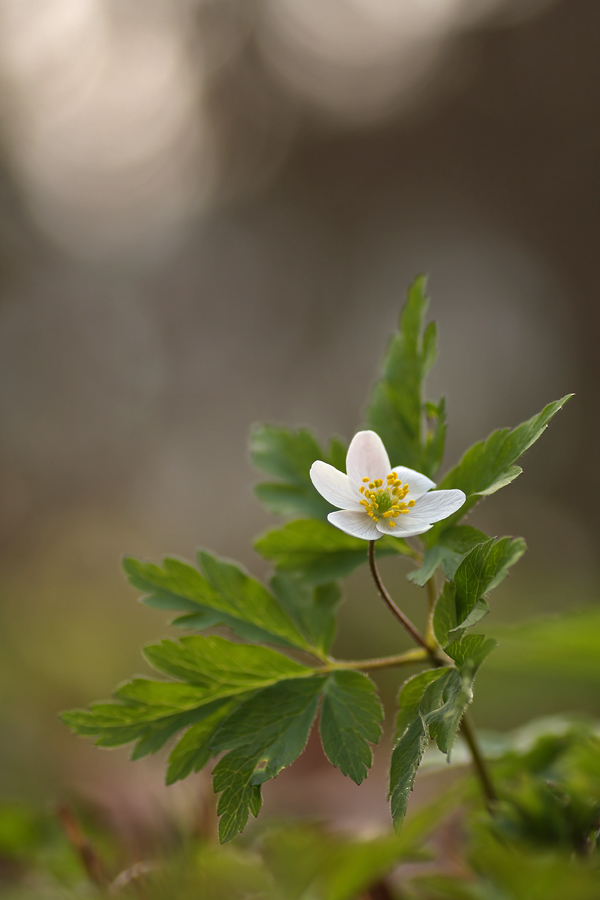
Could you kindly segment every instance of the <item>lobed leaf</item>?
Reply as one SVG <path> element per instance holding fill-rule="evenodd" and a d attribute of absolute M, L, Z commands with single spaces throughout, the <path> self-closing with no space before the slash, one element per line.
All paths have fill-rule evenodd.
<path fill-rule="evenodd" d="M 218 559 L 202 551 L 199 556 L 203 574 L 194 566 L 176 559 L 166 558 L 162 567 L 127 557 L 124 561 L 124 567 L 131 583 L 145 593 L 141 602 L 160 608 L 182 611 L 185 615 L 174 620 L 174 624 L 188 628 L 201 630 L 218 625 L 228 626 L 237 636 L 250 641 L 276 643 L 286 646 L 310 649 L 297 627 L 266 588 L 233 563 Z"/>
<path fill-rule="evenodd" d="M 184 732 L 169 756 L 168 767 L 166 777 L 166 784 L 170 785 L 187 777 L 194 772 L 199 772 L 207 763 L 213 754 L 210 746 L 215 733 L 225 719 L 238 705 L 236 699 L 221 704 L 201 721 L 193 725 Z"/>
<path fill-rule="evenodd" d="M 448 582 L 437 602 L 434 611 L 433 623 L 436 636 L 442 647 L 446 644 L 452 634 L 476 624 L 488 613 L 489 607 L 484 596 L 492 590 L 507 577 L 509 568 L 517 562 L 526 550 L 525 542 L 520 538 L 505 537 L 500 539 L 491 538 L 485 542 L 477 545 L 466 555 L 456 570 L 454 583 Z"/>
<path fill-rule="evenodd" d="M 435 324 L 431 323 L 423 330 L 428 301 L 425 291 L 426 279 L 419 276 L 410 287 L 406 302 L 401 313 L 398 332 L 391 339 L 384 358 L 382 376 L 373 391 L 367 411 L 368 423 L 383 440 L 393 465 L 405 465 L 431 477 L 438 469 L 443 456 L 446 426 L 445 421 L 445 408 L 443 400 L 438 404 L 423 404 L 422 393 L 424 378 L 434 364 L 437 353 L 437 333 Z M 429 427 L 424 435 L 424 413 L 427 413 Z"/>
<path fill-rule="evenodd" d="M 523 470 L 514 464 L 538 439 L 547 427 L 553 417 L 573 395 L 569 394 L 559 400 L 547 405 L 540 413 L 511 430 L 506 428 L 494 432 L 487 439 L 472 446 L 464 455 L 458 465 L 449 471 L 438 486 L 441 489 L 462 489 L 467 496 L 467 501 L 457 513 L 435 526 L 424 538 L 429 547 L 438 543 L 441 534 L 466 515 L 482 496 L 491 494 L 514 480 Z"/>
<path fill-rule="evenodd" d="M 494 640 L 487 640 L 479 634 L 466 637 L 463 641 L 450 644 L 446 651 L 455 662 L 457 666 L 427 670 L 408 680 L 403 687 L 399 696 L 400 711 L 397 722 L 395 744 L 392 755 L 390 778 L 390 794 L 394 824 L 397 830 L 401 827 L 418 768 L 430 738 L 435 741 L 439 749 L 450 757 L 451 752 L 463 715 L 473 696 L 472 688 L 476 672 L 485 658 L 497 644 Z"/>
<path fill-rule="evenodd" d="M 306 584 L 293 574 L 279 573 L 272 578 L 271 587 L 280 604 L 297 624 L 313 648 L 325 656 L 328 652 L 335 636 L 337 608 L 342 598 L 341 590 L 335 582 L 312 587 Z"/>
<path fill-rule="evenodd" d="M 441 534 L 439 543 L 425 550 L 422 564 L 420 568 L 411 572 L 407 576 L 410 581 L 422 587 L 433 576 L 440 564 L 447 579 L 453 580 L 457 568 L 468 552 L 480 543 L 489 540 L 489 536 L 477 529 L 467 525 L 456 525 L 449 528 Z"/>
<path fill-rule="evenodd" d="M 311 669 L 270 648 L 255 645 L 237 644 L 217 636 L 187 636 L 176 641 L 164 640 L 158 644 L 147 646 L 143 652 L 154 667 L 166 674 L 203 688 L 207 697 L 214 699 L 261 688 L 278 680 L 295 677 L 301 677 L 313 674 Z"/>
<path fill-rule="evenodd" d="M 261 425 L 254 428 L 250 437 L 250 456 L 255 468 L 278 480 L 271 482 L 261 482 L 255 486 L 256 496 L 271 513 L 288 516 L 295 515 L 308 516 L 318 519 L 326 519 L 327 514 L 334 509 L 315 489 L 310 479 L 309 472 L 313 462 L 320 459 L 345 472 L 346 447 L 337 439 L 332 439 L 328 451 L 324 451 L 312 433 L 306 429 L 291 430 L 281 427 Z"/>
<path fill-rule="evenodd" d="M 229 841 L 244 828 L 250 813 L 256 815 L 260 807 L 260 785 L 277 774 L 296 759 L 305 747 L 327 676 L 315 676 L 310 678 L 280 682 L 261 691 L 247 701 L 224 722 L 211 742 L 212 751 L 228 751 L 214 768 L 214 790 L 222 793 L 218 804 L 220 841 Z"/>
<path fill-rule="evenodd" d="M 274 562 L 277 568 L 282 571 L 296 572 L 305 584 L 320 585 L 343 578 L 359 566 L 366 563 L 368 546 L 365 540 L 349 535 L 325 522 L 312 519 L 302 519 L 290 522 L 281 528 L 272 530 L 257 539 L 254 547 L 261 556 Z M 381 557 L 398 553 L 415 555 L 403 539 L 384 536 L 376 544 L 377 555 Z"/>
<path fill-rule="evenodd" d="M 383 711 L 377 696 L 375 685 L 366 675 L 349 670 L 335 672 L 327 681 L 324 692 L 321 716 L 320 731 L 323 748 L 329 761 L 359 785 L 364 779 L 373 760 L 369 744 L 378 743 L 382 731 Z"/>
<path fill-rule="evenodd" d="M 116 703 L 95 704 L 88 710 L 77 710 L 63 714 L 63 721 L 77 733 L 96 737 L 98 746 L 117 746 L 137 741 L 133 754 L 134 759 L 159 750 L 169 738 L 185 727 L 202 723 L 195 734 L 212 732 L 220 721 L 251 694 L 284 679 L 312 677 L 314 671 L 271 649 L 259 646 L 235 644 L 219 637 L 191 636 L 176 642 L 167 640 L 146 648 L 147 658 L 160 670 L 182 680 L 178 681 L 157 681 L 138 677 L 120 686 L 115 693 Z M 183 764 L 180 757 L 175 755 L 177 765 Z M 192 737 L 182 747 L 189 747 Z"/>

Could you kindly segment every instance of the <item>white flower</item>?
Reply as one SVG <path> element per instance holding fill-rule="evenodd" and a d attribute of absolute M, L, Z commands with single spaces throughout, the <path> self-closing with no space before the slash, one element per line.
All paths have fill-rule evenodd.
<path fill-rule="evenodd" d="M 317 491 L 329 502 L 341 510 L 328 515 L 329 522 L 348 534 L 367 540 L 375 540 L 386 534 L 398 537 L 414 536 L 428 531 L 434 523 L 450 516 L 462 506 L 467 496 L 458 489 L 429 492 L 437 485 L 424 475 L 403 466 L 391 468 L 387 452 L 380 437 L 374 431 L 361 431 L 355 435 L 350 444 L 346 460 L 347 475 L 322 461 L 317 461 L 311 466 L 310 477 Z"/>

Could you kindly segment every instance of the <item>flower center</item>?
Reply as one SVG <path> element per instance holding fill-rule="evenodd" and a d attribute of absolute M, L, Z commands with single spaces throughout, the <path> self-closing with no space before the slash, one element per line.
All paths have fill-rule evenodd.
<path fill-rule="evenodd" d="M 367 477 L 362 479 L 363 483 L 359 490 L 365 498 L 359 502 L 364 506 L 367 513 L 376 523 L 380 517 L 385 519 L 392 528 L 397 525 L 393 520 L 402 514 L 407 514 L 415 504 L 414 500 L 404 503 L 404 499 L 409 492 L 409 486 L 406 482 L 405 486 L 393 471 L 387 477 L 385 486 L 383 479 L 376 479 L 372 481 Z"/>

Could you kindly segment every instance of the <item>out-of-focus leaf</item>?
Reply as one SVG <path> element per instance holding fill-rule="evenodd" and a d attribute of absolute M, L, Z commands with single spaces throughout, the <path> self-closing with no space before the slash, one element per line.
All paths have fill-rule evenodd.
<path fill-rule="evenodd" d="M 331 763 L 358 784 L 364 780 L 372 763 L 372 756 L 369 744 L 374 744 L 379 741 L 382 729 L 383 711 L 377 696 L 375 685 L 368 677 L 358 672 L 349 670 L 335 672 L 327 681 L 324 693 L 321 714 L 320 732 L 324 751 Z"/>
<path fill-rule="evenodd" d="M 499 642 L 499 649 L 490 663 L 490 668 L 497 672 L 525 674 L 534 673 L 549 679 L 573 681 L 600 682 L 599 650 L 600 644 L 600 610 L 596 606 L 585 609 L 532 619 L 512 625 L 495 625 L 487 629 Z"/>
<path fill-rule="evenodd" d="M 250 456 L 255 467 L 277 481 L 261 482 L 254 487 L 257 497 L 269 511 L 279 515 L 292 516 L 297 515 L 323 519 L 334 509 L 315 489 L 310 479 L 309 472 L 313 462 L 322 460 L 345 472 L 345 446 L 337 439 L 331 440 L 328 452 L 324 451 L 310 431 L 306 429 L 291 430 L 281 427 L 261 425 L 253 429 L 250 439 Z"/>
<path fill-rule="evenodd" d="M 424 378 L 434 364 L 437 353 L 437 333 L 435 324 L 431 323 L 423 330 L 428 301 L 425 291 L 426 279 L 420 276 L 409 288 L 407 300 L 401 313 L 398 332 L 391 339 L 384 358 L 382 376 L 373 391 L 367 413 L 368 422 L 383 440 L 393 465 L 404 465 L 432 477 L 439 467 L 443 455 L 446 426 L 445 421 L 445 408 L 442 400 L 438 405 L 423 402 L 422 393 Z M 424 414 L 427 413 L 429 427 L 424 434 Z"/>

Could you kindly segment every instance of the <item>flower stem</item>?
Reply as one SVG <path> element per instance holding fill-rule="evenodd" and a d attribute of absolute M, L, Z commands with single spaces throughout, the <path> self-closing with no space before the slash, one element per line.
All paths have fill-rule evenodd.
<path fill-rule="evenodd" d="M 371 572 L 379 593 L 390 610 L 420 647 L 426 652 L 421 658 L 429 658 L 433 666 L 437 667 L 445 665 L 439 654 L 437 644 L 433 630 L 433 610 L 436 599 L 436 591 L 435 584 L 431 578 L 427 583 L 429 603 L 429 613 L 427 631 L 427 638 L 424 638 L 410 621 L 395 604 L 384 586 L 378 571 L 375 560 L 375 541 L 370 541 L 368 555 Z M 474 725 L 466 711 L 461 722 L 461 731 L 469 748 L 476 773 L 489 810 L 492 811 L 493 805 L 498 799 L 488 768 L 480 748 Z M 363 662 L 363 668 L 369 667 L 364 663 L 383 662 L 372 660 Z M 371 666 L 371 668 L 385 667 L 383 665 Z"/>
<path fill-rule="evenodd" d="M 474 767 L 486 800 L 486 804 L 491 813 L 494 802 L 498 802 L 498 797 L 486 762 L 479 745 L 474 725 L 469 714 L 466 710 L 461 723 L 461 732 L 469 748 L 471 754 Z"/>
<path fill-rule="evenodd" d="M 414 641 L 430 654 L 432 651 L 423 637 L 412 623 L 396 605 L 392 599 L 384 586 L 378 571 L 375 560 L 375 540 L 370 540 L 368 555 L 370 569 L 376 586 L 380 595 L 392 613 L 404 627 L 406 631 L 410 634 Z"/>

